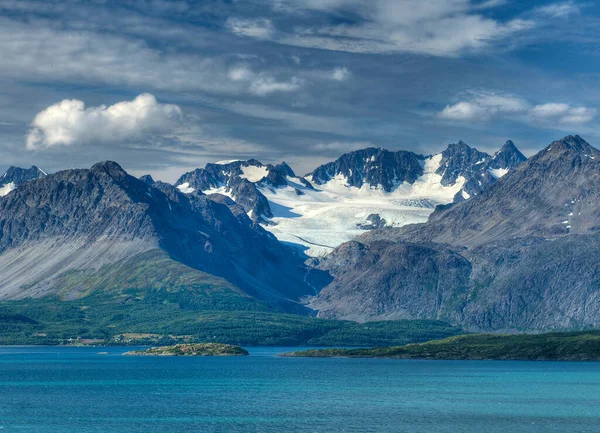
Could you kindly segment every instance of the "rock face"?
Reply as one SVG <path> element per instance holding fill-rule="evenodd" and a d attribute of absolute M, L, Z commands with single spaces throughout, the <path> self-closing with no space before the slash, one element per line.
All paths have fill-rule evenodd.
<path fill-rule="evenodd" d="M 46 176 L 46 173 L 39 169 L 38 167 L 34 166 L 28 169 L 11 166 L 0 179 L 0 197 L 6 195 L 11 191 L 15 189 L 23 183 Z"/>
<path fill-rule="evenodd" d="M 600 326 L 600 267 L 598 262 L 600 242 L 600 173 L 600 153 L 578 136 L 570 136 L 552 144 L 504 176 L 479 195 L 461 203 L 437 208 L 426 224 L 376 230 L 366 233 L 356 242 L 342 245 L 319 266 L 331 272 L 335 279 L 310 303 L 321 316 L 360 320 L 396 318 L 422 318 L 447 320 L 473 330 L 497 330 L 538 331 L 554 329 L 580 329 Z M 514 153 L 508 160 L 516 162 Z M 512 146 L 508 142 L 505 148 L 510 151 Z"/>
<path fill-rule="evenodd" d="M 254 297 L 267 301 L 276 308 L 292 311 L 303 309 L 295 300 L 315 290 L 303 281 L 306 272 L 301 258 L 242 213 L 233 214 L 236 204 L 225 203 L 200 194 L 183 194 L 171 185 L 156 182 L 151 185 L 129 175 L 115 162 L 102 162 L 87 170 L 66 170 L 20 186 L 16 191 L 0 199 L 0 272 L 3 277 L 0 283 L 0 297 L 6 299 L 57 293 L 56 281 L 69 272 L 96 271 L 145 251 L 160 249 L 176 260 L 192 268 L 224 278 Z"/>
<path fill-rule="evenodd" d="M 380 185 L 385 192 L 390 192 L 395 185 L 404 182 L 412 183 L 423 174 L 423 163 L 425 157 L 412 152 L 404 151 L 393 152 L 380 148 L 368 148 L 345 154 L 335 161 L 321 166 L 316 169 L 309 175 L 313 183 L 320 185 L 328 182 L 337 176 L 343 176 L 349 186 L 360 188 L 365 184 L 376 186 Z"/>

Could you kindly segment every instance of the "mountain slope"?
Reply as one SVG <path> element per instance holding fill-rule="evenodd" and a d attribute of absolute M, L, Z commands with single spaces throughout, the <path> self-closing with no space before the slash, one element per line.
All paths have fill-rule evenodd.
<path fill-rule="evenodd" d="M 450 321 L 472 330 L 515 330 L 538 331 L 553 329 L 581 329 L 600 325 L 600 283 L 598 219 L 600 215 L 600 190 L 596 187 L 600 178 L 600 153 L 578 136 L 570 136 L 552 144 L 500 179 L 478 196 L 461 203 L 438 208 L 426 224 L 373 230 L 352 243 L 341 246 L 320 264 L 321 269 L 330 271 L 335 279 L 310 302 L 320 316 L 362 320 L 378 318 L 433 318 Z"/>
<path fill-rule="evenodd" d="M 153 250 L 161 250 L 174 260 L 199 271 L 224 278 L 251 296 L 267 301 L 275 307 L 294 311 L 303 309 L 296 302 L 298 298 L 314 291 L 305 281 L 306 270 L 300 258 L 244 215 L 234 215 L 229 206 L 198 194 L 183 194 L 170 185 L 157 183 L 150 185 L 129 175 L 113 161 L 95 164 L 90 170 L 67 170 L 24 184 L 15 191 L 0 200 L 0 271 L 4 277 L 0 284 L 0 296 L 4 298 L 22 298 L 28 296 L 42 296 L 58 293 L 66 272 L 98 276 L 101 270 L 140 254 Z M 82 290 L 91 289 L 84 284 Z"/>

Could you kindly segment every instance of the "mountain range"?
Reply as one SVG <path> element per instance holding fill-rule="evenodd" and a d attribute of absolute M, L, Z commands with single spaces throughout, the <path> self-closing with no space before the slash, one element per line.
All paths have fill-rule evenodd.
<path fill-rule="evenodd" d="M 369 148 L 344 154 L 335 161 L 321 166 L 305 176 L 297 176 L 285 162 L 277 165 L 265 164 L 253 159 L 245 161 L 223 161 L 182 175 L 176 183 L 177 188 L 184 193 L 199 191 L 209 195 L 218 194 L 226 195 L 240 204 L 251 218 L 261 224 L 281 241 L 298 248 L 309 256 L 324 256 L 341 244 L 358 236 L 366 229 L 387 226 L 396 227 L 411 223 L 425 222 L 436 205 L 465 200 L 480 193 L 509 171 L 526 159 L 510 140 L 494 156 L 480 151 L 461 141 L 451 145 L 439 154 L 426 156 L 406 151 L 394 152 L 379 148 Z"/>
<path fill-rule="evenodd" d="M 180 304 L 216 310 L 284 312 L 361 322 L 379 320 L 439 320 L 470 330 L 503 331 L 534 331 L 598 327 L 600 318 L 599 220 L 600 152 L 576 135 L 554 142 L 527 160 L 510 140 L 493 156 L 458 141 L 439 154 L 425 156 L 411 152 L 369 148 L 351 152 L 300 177 L 286 163 L 264 164 L 256 160 L 218 162 L 182 175 L 174 185 L 156 181 L 149 175 L 136 179 L 114 162 L 98 163 L 89 169 L 67 170 L 48 175 L 35 167 L 25 170 L 11 167 L 2 178 L 0 204 L 0 299 L 54 298 L 66 302 L 105 293 L 128 302 L 152 290 Z"/>

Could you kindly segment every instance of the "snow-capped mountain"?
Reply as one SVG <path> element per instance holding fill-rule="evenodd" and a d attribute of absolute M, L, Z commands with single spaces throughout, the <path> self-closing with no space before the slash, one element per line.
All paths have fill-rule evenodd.
<path fill-rule="evenodd" d="M 42 170 L 35 166 L 28 169 L 12 166 L 3 174 L 3 175 L 0 179 L 0 197 L 7 195 L 9 193 L 23 183 L 46 176 L 47 174 Z"/>
<path fill-rule="evenodd" d="M 406 151 L 393 152 L 380 148 L 368 148 L 344 154 L 337 160 L 319 167 L 304 177 L 298 177 L 287 164 L 265 165 L 254 159 L 246 161 L 224 161 L 184 174 L 175 185 L 183 193 L 199 191 L 205 194 L 224 194 L 240 204 L 251 218 L 262 224 L 281 241 L 302 248 L 309 256 L 323 256 L 341 244 L 354 238 L 366 230 L 385 226 L 398 227 L 408 224 L 425 222 L 436 206 L 466 199 L 478 194 L 525 159 L 512 142 L 508 142 L 493 156 L 470 147 L 463 141 L 450 145 L 441 154 L 426 156 Z"/>

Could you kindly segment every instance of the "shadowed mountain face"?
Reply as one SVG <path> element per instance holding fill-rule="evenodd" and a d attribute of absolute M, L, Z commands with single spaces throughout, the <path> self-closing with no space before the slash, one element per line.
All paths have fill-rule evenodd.
<path fill-rule="evenodd" d="M 343 245 L 321 263 L 320 267 L 331 272 L 335 278 L 311 303 L 321 316 L 363 320 L 378 318 L 436 318 L 458 323 L 472 330 L 519 330 L 576 329 L 600 326 L 600 267 L 598 263 L 600 240 L 600 153 L 578 136 L 570 136 L 552 144 L 504 176 L 476 197 L 454 205 L 438 207 L 426 224 L 374 230 L 362 236 L 359 241 Z"/>
<path fill-rule="evenodd" d="M 236 204 L 218 202 L 199 194 L 183 194 L 170 185 L 140 180 L 128 175 L 116 162 L 105 162 L 94 165 L 90 170 L 67 170 L 22 184 L 18 189 L 0 200 L 0 272 L 3 276 L 0 286 L 0 298 L 17 298 L 58 293 L 57 281 L 64 281 L 67 273 L 99 274 L 105 268 L 151 250 L 161 250 L 173 260 L 197 270 L 224 278 L 249 294 L 263 300 L 278 308 L 289 310 L 301 309 L 295 302 L 298 298 L 315 291 L 304 282 L 305 271 L 301 259 L 242 213 L 233 214 Z M 81 286 L 81 290 L 88 292 L 90 288 Z"/>

